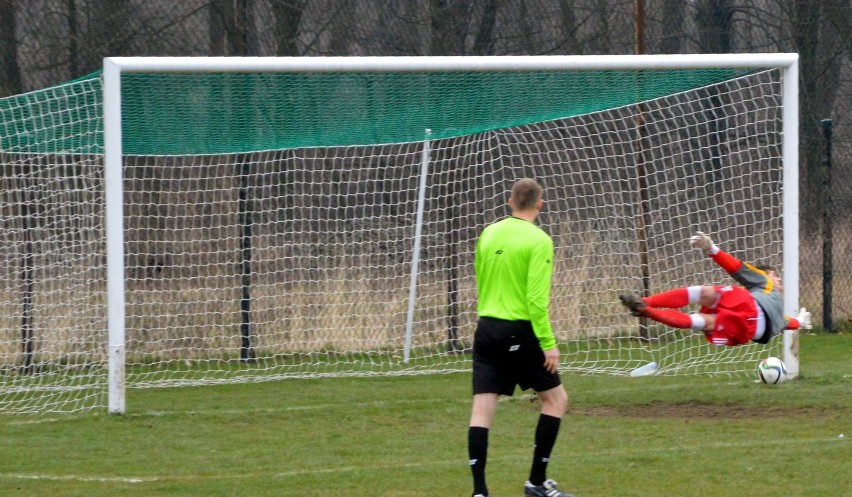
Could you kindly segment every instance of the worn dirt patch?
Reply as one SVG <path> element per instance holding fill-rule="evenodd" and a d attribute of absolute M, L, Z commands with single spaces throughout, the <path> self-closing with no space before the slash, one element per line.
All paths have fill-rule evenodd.
<path fill-rule="evenodd" d="M 581 407 L 569 409 L 569 415 L 614 416 L 644 418 L 676 418 L 693 419 L 697 418 L 714 419 L 718 418 L 733 419 L 747 418 L 758 419 L 787 417 L 821 419 L 833 418 L 839 415 L 837 411 L 830 408 L 821 407 L 749 406 L 733 404 L 675 403 L 654 402 L 642 405 Z"/>

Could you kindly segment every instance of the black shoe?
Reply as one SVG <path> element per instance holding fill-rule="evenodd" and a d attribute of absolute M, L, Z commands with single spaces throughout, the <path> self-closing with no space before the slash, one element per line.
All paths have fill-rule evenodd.
<path fill-rule="evenodd" d="M 544 481 L 541 486 L 532 485 L 529 481 L 525 482 L 524 487 L 525 497 L 575 497 L 572 495 L 561 491 L 556 487 L 557 483 L 552 478 Z"/>
<path fill-rule="evenodd" d="M 643 301 L 630 295 L 619 295 L 619 299 L 624 306 L 627 307 L 630 312 L 633 316 L 640 317 L 644 315 L 643 311 L 647 308 L 647 304 Z"/>

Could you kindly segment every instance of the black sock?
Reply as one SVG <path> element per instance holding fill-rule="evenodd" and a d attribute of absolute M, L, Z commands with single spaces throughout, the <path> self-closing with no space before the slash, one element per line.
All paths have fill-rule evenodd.
<path fill-rule="evenodd" d="M 470 465 L 473 477 L 474 495 L 479 494 L 488 495 L 488 492 L 485 481 L 485 469 L 487 457 L 489 428 L 470 426 L 468 434 L 468 446 L 470 461 Z"/>
<path fill-rule="evenodd" d="M 538 486 L 542 485 L 546 478 L 546 470 L 550 455 L 555 443 L 561 422 L 560 418 L 547 415 L 541 413 L 537 426 L 535 436 L 535 444 L 532 464 L 529 481 L 534 485 Z"/>

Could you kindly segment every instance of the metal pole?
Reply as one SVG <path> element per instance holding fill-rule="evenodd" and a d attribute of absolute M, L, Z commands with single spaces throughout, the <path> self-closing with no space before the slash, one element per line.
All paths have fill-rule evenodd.
<path fill-rule="evenodd" d="M 34 274 L 34 248 L 31 224 L 32 217 L 30 188 L 26 186 L 27 176 L 23 170 L 21 176 L 23 183 L 22 188 L 24 198 L 20 205 L 21 212 L 22 234 L 24 243 L 22 261 L 21 276 L 23 287 L 21 334 L 24 357 L 24 363 L 20 373 L 27 375 L 33 373 L 34 353 L 33 320 Z M 22 162 L 21 169 L 25 168 L 26 164 Z"/>
<path fill-rule="evenodd" d="M 650 296 L 650 274 L 648 257 L 646 229 L 650 223 L 650 217 L 648 212 L 647 181 L 645 177 L 645 145 L 647 137 L 643 104 L 639 102 L 637 106 L 636 125 L 638 137 L 636 143 L 636 165 L 637 187 L 639 199 L 638 205 L 639 213 L 636 220 L 637 224 L 637 247 L 640 260 L 640 268 L 642 284 L 642 296 Z M 645 8 L 643 0 L 635 0 L 635 50 L 637 55 L 645 54 L 645 19 Z M 643 317 L 639 321 L 639 337 L 644 340 L 650 339 L 647 318 Z M 637 101 L 641 102 L 641 97 L 637 94 Z"/>
<path fill-rule="evenodd" d="M 429 138 L 431 134 L 431 129 L 426 129 L 421 160 L 421 166 L 415 230 L 411 269 L 411 275 L 405 336 L 403 359 L 404 363 L 409 362 L 412 343 L 414 312 L 415 311 L 416 291 L 419 268 L 421 245 L 423 214 L 425 206 L 425 190 L 426 190 L 430 156 L 430 143 Z"/>
<path fill-rule="evenodd" d="M 256 358 L 252 344 L 251 321 L 251 292 L 252 228 L 253 214 L 249 197 L 249 190 L 248 185 L 251 166 L 247 157 L 243 156 L 242 164 L 240 166 L 239 215 L 242 231 L 240 241 L 241 265 L 241 298 L 240 302 L 241 332 L 240 361 L 246 363 L 255 362 Z"/>
<path fill-rule="evenodd" d="M 447 352 L 452 353 L 460 352 L 462 348 L 459 339 L 459 242 L 461 226 L 460 220 L 461 214 L 460 210 L 461 200 L 458 194 L 459 186 L 465 173 L 460 167 L 449 171 L 447 182 L 447 201 L 451 205 L 445 210 L 447 219 L 447 237 L 449 256 L 449 265 L 447 275 L 447 316 L 448 320 L 447 341 Z"/>

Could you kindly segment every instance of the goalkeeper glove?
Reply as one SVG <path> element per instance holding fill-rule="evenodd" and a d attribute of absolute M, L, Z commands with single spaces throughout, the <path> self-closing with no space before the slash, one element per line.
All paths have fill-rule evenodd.
<path fill-rule="evenodd" d="M 719 248 L 715 245 L 710 237 L 704 233 L 698 230 L 695 235 L 690 238 L 690 242 L 692 246 L 696 248 L 704 251 L 709 254 L 714 255 L 719 252 Z"/>
<path fill-rule="evenodd" d="M 799 312 L 796 318 L 800 325 L 800 329 L 807 329 L 809 330 L 813 328 L 812 321 L 812 314 L 805 309 L 807 308 L 802 307 Z"/>

